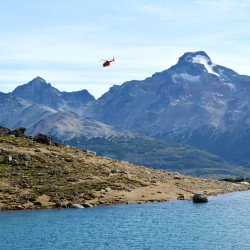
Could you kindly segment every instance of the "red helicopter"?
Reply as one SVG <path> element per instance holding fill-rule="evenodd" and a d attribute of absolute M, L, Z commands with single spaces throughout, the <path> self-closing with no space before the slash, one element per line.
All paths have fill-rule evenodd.
<path fill-rule="evenodd" d="M 104 61 L 103 66 L 104 67 L 110 66 L 110 63 L 115 61 L 114 56 L 112 60 L 102 60 Z"/>

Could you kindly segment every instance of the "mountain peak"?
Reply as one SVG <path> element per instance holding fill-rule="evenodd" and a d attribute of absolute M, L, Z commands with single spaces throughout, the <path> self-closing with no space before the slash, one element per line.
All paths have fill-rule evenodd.
<path fill-rule="evenodd" d="M 35 81 L 46 82 L 44 79 L 38 76 L 31 81 Z"/>
<path fill-rule="evenodd" d="M 50 83 L 46 83 L 46 81 L 42 78 L 38 76 L 28 83 L 23 85 L 21 85 L 15 88 L 11 95 L 25 99 L 42 104 L 45 104 L 46 100 L 48 99 L 55 102 L 57 97 L 60 93 L 56 88 L 52 87 Z M 53 107 L 48 105 L 48 106 L 53 108 L 55 109 L 54 105 Z"/>
<path fill-rule="evenodd" d="M 182 62 L 200 63 L 203 59 L 203 61 L 207 61 L 209 63 L 207 64 L 212 64 L 210 57 L 206 54 L 207 53 L 203 51 L 200 51 L 196 52 L 188 52 L 184 53 L 184 55 L 179 58 L 179 62 L 177 63 Z"/>
<path fill-rule="evenodd" d="M 36 84 L 34 85 L 40 84 L 38 85 L 46 84 L 51 85 L 48 83 L 42 78 L 38 76 L 37 77 L 30 81 L 28 84 Z"/>
<path fill-rule="evenodd" d="M 178 63 L 170 68 L 172 69 L 170 70 L 175 70 L 180 73 L 186 73 L 195 76 L 199 75 L 203 72 L 205 71 L 205 72 L 219 76 L 219 75 L 216 69 L 213 68 L 217 65 L 213 63 L 212 62 L 209 56 L 203 51 L 199 51 L 197 52 L 190 52 L 184 53 L 184 55 L 180 57 Z"/>
<path fill-rule="evenodd" d="M 38 76 L 26 84 L 18 86 L 11 94 L 11 95 L 32 101 L 41 104 L 45 105 L 56 110 L 64 110 L 68 111 L 73 109 L 74 111 L 78 110 L 81 113 L 83 108 L 87 103 L 95 101 L 95 98 L 86 90 L 77 91 L 73 92 L 61 92 L 56 88 L 54 88 L 51 84 L 46 82 L 43 78 Z"/>

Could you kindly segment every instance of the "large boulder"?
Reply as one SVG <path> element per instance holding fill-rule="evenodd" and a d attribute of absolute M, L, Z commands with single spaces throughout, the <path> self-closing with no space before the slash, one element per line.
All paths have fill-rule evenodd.
<path fill-rule="evenodd" d="M 79 204 L 73 204 L 69 207 L 72 208 L 85 208 L 81 205 Z"/>
<path fill-rule="evenodd" d="M 9 131 L 8 135 L 14 135 L 16 137 L 22 137 L 24 134 L 26 130 L 26 128 L 22 127 L 12 130 Z"/>
<path fill-rule="evenodd" d="M 24 134 L 26 130 L 26 128 L 22 127 L 15 129 L 12 130 L 6 127 L 2 126 L 0 126 L 0 135 L 3 136 L 9 136 L 11 135 L 17 137 L 22 137 Z"/>
<path fill-rule="evenodd" d="M 85 203 L 84 202 L 83 207 L 88 208 L 92 207 L 94 206 L 89 203 Z"/>
<path fill-rule="evenodd" d="M 35 136 L 34 136 L 33 140 L 37 142 L 49 145 L 51 145 L 53 141 L 52 138 L 44 134 L 40 133 L 39 133 Z"/>
<path fill-rule="evenodd" d="M 240 184 L 247 185 L 249 185 L 249 182 L 240 182 Z"/>
<path fill-rule="evenodd" d="M 208 198 L 205 194 L 201 193 L 196 193 L 193 197 L 193 202 L 199 203 L 202 202 L 208 202 Z"/>

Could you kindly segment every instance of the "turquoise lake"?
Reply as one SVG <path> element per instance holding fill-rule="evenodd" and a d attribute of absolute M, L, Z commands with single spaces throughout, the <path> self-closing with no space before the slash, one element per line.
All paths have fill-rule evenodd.
<path fill-rule="evenodd" d="M 4 211 L 0 212 L 0 249 L 203 249 L 237 249 L 239 250 L 250 249 L 250 191 L 246 191 L 210 197 L 208 203 L 200 204 L 196 204 L 190 201 L 173 201 L 160 203 L 133 204 L 108 206 L 80 209 L 64 209 L 14 211 Z"/>

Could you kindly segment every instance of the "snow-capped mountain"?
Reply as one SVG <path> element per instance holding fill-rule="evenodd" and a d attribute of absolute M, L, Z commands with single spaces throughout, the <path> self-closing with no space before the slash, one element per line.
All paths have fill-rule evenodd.
<path fill-rule="evenodd" d="M 213 63 L 208 55 L 202 51 L 185 53 L 174 66 L 162 72 L 157 73 L 142 81 L 129 81 L 120 86 L 114 86 L 90 107 L 88 115 L 104 123 L 130 130 L 134 132 L 172 141 L 185 142 L 198 147 L 212 151 L 217 151 L 216 146 L 216 141 L 221 139 L 226 133 L 232 135 L 231 130 L 240 128 L 240 133 L 234 132 L 234 135 L 240 140 L 239 135 L 244 137 L 250 135 L 249 130 L 249 122 L 250 117 L 249 113 L 250 109 L 250 77 L 241 75 L 230 69 Z M 229 135 L 228 138 L 223 140 L 224 143 L 233 139 Z"/>

